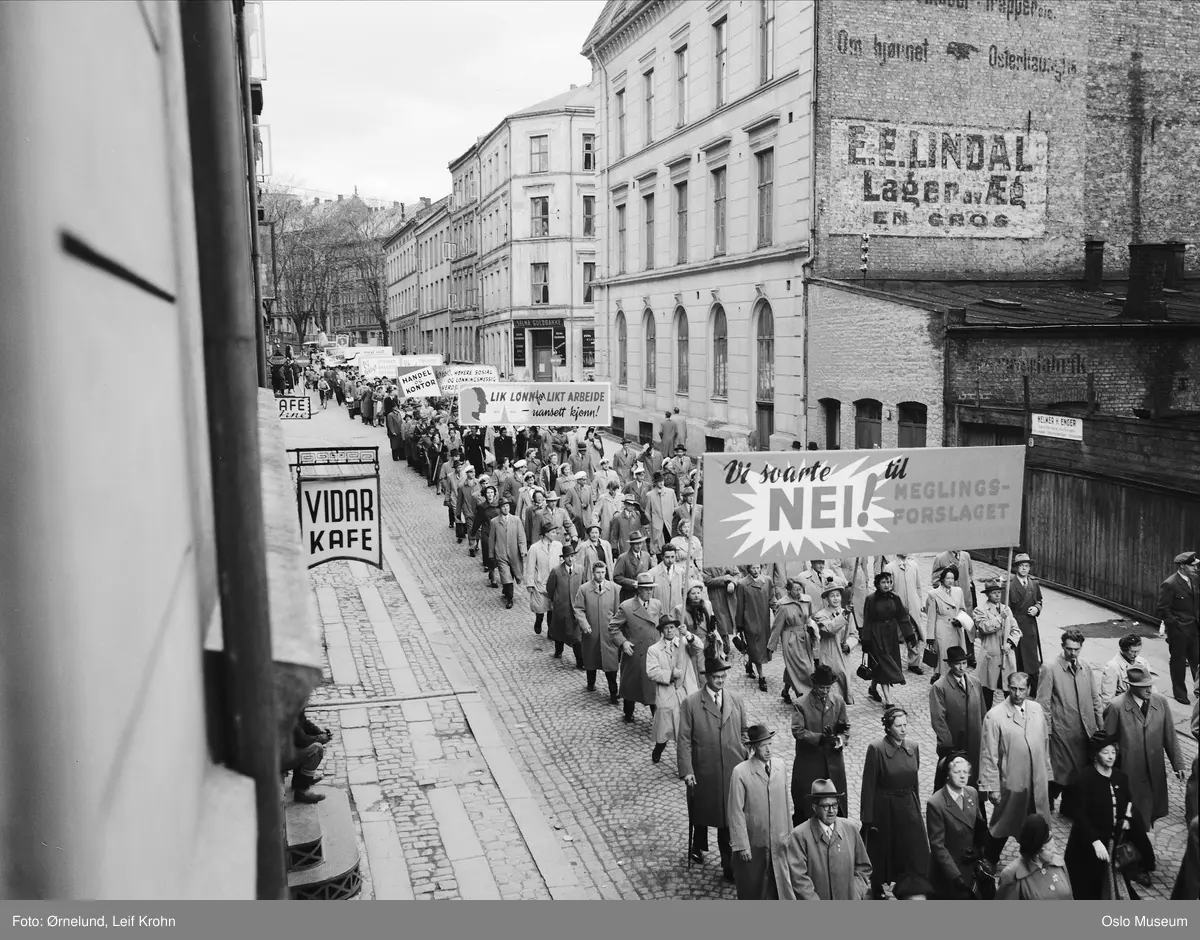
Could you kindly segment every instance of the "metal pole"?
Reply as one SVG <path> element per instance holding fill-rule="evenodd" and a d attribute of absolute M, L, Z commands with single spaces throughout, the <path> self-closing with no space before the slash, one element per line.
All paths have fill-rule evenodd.
<path fill-rule="evenodd" d="M 245 4 L 239 0 L 234 5 L 236 13 L 237 40 L 247 157 L 247 168 L 246 177 L 249 206 L 251 249 L 251 263 L 255 309 L 258 383 L 260 388 L 270 387 L 267 363 L 264 312 L 261 278 L 261 260 L 258 221 L 258 200 L 256 166 L 256 153 L 254 139 L 254 120 L 250 82 L 249 54 L 245 16 Z"/>
<path fill-rule="evenodd" d="M 256 374 L 258 309 L 250 310 L 252 293 L 247 262 L 251 250 L 250 231 L 257 221 L 249 212 L 237 66 L 237 45 L 232 11 L 227 3 L 186 0 L 180 3 L 193 176 L 203 330 L 217 556 L 223 629 L 228 750 L 233 756 L 235 770 L 255 780 L 257 827 L 257 898 L 282 899 L 286 896 L 285 825 L 280 782 L 280 745 L 271 642 L 259 453 Z"/>
<path fill-rule="evenodd" d="M 1010 546 L 1008 550 L 1008 554 L 1007 571 L 1008 575 L 1005 583 L 1004 606 L 1009 607 L 1009 595 L 1011 584 L 1011 578 L 1014 553 L 1014 549 Z"/>

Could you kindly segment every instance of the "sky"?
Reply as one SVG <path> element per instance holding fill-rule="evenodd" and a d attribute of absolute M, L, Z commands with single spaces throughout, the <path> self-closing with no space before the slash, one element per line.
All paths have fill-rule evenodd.
<path fill-rule="evenodd" d="M 590 63 L 579 51 L 605 4 L 601 0 L 268 0 L 264 4 L 266 67 L 262 123 L 270 126 L 273 183 L 330 193 L 353 194 L 409 202 L 423 196 L 435 200 L 451 192 L 448 164 L 508 114 L 591 81 Z"/>

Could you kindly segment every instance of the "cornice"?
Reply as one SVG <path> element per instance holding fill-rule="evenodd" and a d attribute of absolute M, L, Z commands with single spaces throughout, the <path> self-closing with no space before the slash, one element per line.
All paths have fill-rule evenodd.
<path fill-rule="evenodd" d="M 643 36 L 660 20 L 667 14 L 682 4 L 684 0 L 652 0 L 626 22 L 598 38 L 594 45 L 595 52 L 602 63 L 610 61 Z"/>

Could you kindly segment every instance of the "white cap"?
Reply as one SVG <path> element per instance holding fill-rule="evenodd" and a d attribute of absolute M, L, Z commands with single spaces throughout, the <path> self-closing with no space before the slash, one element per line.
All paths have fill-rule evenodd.
<path fill-rule="evenodd" d="M 574 478 L 578 480 L 579 479 L 586 479 L 588 474 L 584 471 L 579 471 L 575 473 Z"/>

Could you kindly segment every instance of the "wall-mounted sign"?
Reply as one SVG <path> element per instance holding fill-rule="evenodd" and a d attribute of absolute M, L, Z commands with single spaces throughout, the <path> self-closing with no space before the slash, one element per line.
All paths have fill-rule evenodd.
<path fill-rule="evenodd" d="M 526 426 L 606 427 L 611 425 L 611 387 L 609 383 L 535 382 L 531 383 L 501 383 L 464 387 L 459 390 L 459 422 L 464 426 L 512 424 Z"/>
<path fill-rule="evenodd" d="M 312 419 L 312 406 L 311 399 L 307 396 L 286 396 L 277 398 L 280 419 L 286 420 L 295 420 Z"/>
<path fill-rule="evenodd" d="M 901 123 L 869 120 L 833 120 L 831 131 L 831 181 L 828 214 L 830 232 L 837 234 L 881 234 L 915 237 L 1028 238 L 1044 235 L 1047 197 L 1048 139 L 1046 132 L 1020 129 Z"/>
<path fill-rule="evenodd" d="M 333 560 L 354 560 L 382 568 L 382 531 L 379 494 L 378 447 L 364 448 L 333 448 L 295 449 L 296 459 L 292 466 L 296 470 L 298 503 L 303 550 L 309 569 Z M 336 464 L 346 470 L 332 470 Z"/>
<path fill-rule="evenodd" d="M 1033 435 L 1068 440 L 1083 441 L 1083 419 L 1065 416 L 1033 413 L 1032 418 L 1032 426 L 1031 430 Z"/>
<path fill-rule="evenodd" d="M 1019 446 L 808 452 L 708 454 L 703 457 L 705 507 L 704 560 L 727 565 L 792 561 L 825 556 L 872 555 L 936 551 L 947 545 L 962 549 L 1017 545 L 1020 538 L 1025 448 Z"/>
<path fill-rule="evenodd" d="M 426 366 L 406 373 L 401 372 L 398 377 L 402 393 L 404 398 L 424 398 L 437 397 L 441 395 L 436 376 L 432 367 Z"/>

